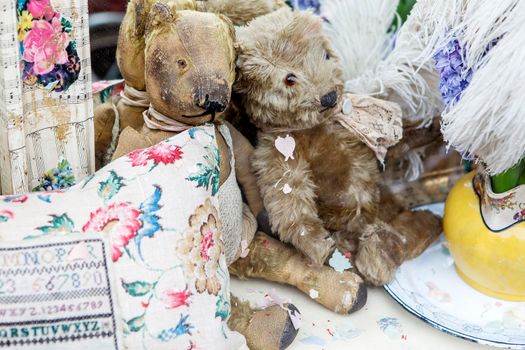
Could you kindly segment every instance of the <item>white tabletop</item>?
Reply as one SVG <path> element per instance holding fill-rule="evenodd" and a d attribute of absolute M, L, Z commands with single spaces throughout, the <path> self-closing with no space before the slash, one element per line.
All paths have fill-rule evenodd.
<path fill-rule="evenodd" d="M 384 349 L 393 350 L 401 349 L 406 350 L 444 350 L 495 349 L 490 347 L 477 344 L 446 334 L 428 325 L 405 310 L 391 298 L 383 289 L 370 287 L 366 306 L 356 313 L 345 316 L 336 314 L 322 307 L 305 295 L 293 288 L 265 281 L 241 281 L 232 277 L 232 293 L 240 298 L 251 302 L 256 305 L 262 304 L 265 294 L 272 289 L 282 298 L 289 300 L 301 311 L 303 319 L 302 326 L 296 339 L 289 350 L 380 350 Z M 378 322 L 389 317 L 397 326 L 382 330 Z"/>

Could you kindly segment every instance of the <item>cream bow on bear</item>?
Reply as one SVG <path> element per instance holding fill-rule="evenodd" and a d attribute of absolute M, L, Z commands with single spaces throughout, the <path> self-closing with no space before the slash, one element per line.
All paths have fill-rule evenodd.
<path fill-rule="evenodd" d="M 335 119 L 344 127 L 358 136 L 360 140 L 373 150 L 378 160 L 383 164 L 388 148 L 398 143 L 402 138 L 402 112 L 400 107 L 395 103 L 363 95 L 354 95 L 346 92 L 343 97 L 340 112 L 336 114 Z"/>

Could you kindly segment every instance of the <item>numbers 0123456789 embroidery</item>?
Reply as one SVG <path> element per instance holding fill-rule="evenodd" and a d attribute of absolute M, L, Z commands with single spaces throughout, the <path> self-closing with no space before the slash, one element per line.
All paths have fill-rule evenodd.
<path fill-rule="evenodd" d="M 62 237 L 12 244 L 0 244 L 0 347 L 22 348 L 30 345 L 34 349 L 54 349 L 59 343 L 72 343 L 83 348 L 114 349 L 121 349 L 121 332 L 119 328 L 111 277 L 111 247 L 103 237 L 80 236 L 75 235 L 70 237 Z"/>

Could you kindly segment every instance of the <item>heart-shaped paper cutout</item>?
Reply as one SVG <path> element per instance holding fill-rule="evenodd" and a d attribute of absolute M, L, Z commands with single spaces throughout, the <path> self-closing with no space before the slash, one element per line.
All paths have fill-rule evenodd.
<path fill-rule="evenodd" d="M 282 193 L 288 194 L 292 192 L 292 188 L 288 185 L 290 184 L 285 184 L 283 187 L 282 191 L 284 192 Z"/>
<path fill-rule="evenodd" d="M 294 159 L 293 154 L 294 151 L 296 146 L 295 139 L 289 135 L 288 134 L 285 138 L 279 137 L 275 140 L 275 146 L 279 152 L 285 156 L 285 161 L 288 161 L 289 158 Z"/>

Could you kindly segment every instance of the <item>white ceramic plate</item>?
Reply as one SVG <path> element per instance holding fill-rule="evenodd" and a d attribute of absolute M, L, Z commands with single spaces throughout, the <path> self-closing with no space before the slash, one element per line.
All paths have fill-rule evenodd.
<path fill-rule="evenodd" d="M 419 257 L 405 263 L 399 268 L 394 280 L 385 287 L 386 291 L 401 305 L 408 311 L 427 323 L 440 330 L 458 337 L 483 344 L 512 349 L 525 349 L 525 302 L 510 302 L 497 299 L 487 296 L 470 287 L 459 277 L 454 268 L 453 259 L 450 254 L 443 236 Z M 434 204 L 421 208 L 430 210 L 439 215 L 443 215 L 443 204 Z"/>

